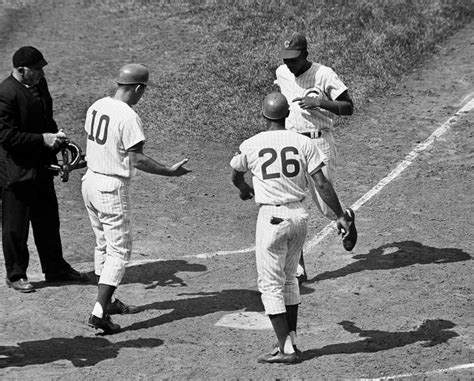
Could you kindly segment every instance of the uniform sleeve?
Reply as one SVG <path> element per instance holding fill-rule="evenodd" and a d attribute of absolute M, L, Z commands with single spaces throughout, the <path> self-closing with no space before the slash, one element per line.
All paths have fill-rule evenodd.
<path fill-rule="evenodd" d="M 248 170 L 248 163 L 247 159 L 241 144 L 240 148 L 240 152 L 237 152 L 231 160 L 230 162 L 230 166 L 235 170 L 241 172 L 247 172 Z"/>
<path fill-rule="evenodd" d="M 331 68 L 327 68 L 327 72 L 325 76 L 326 77 L 325 84 L 325 91 L 329 96 L 331 100 L 337 99 L 342 93 L 348 89 L 346 85 L 342 81 L 336 73 Z"/>
<path fill-rule="evenodd" d="M 123 127 L 122 136 L 122 140 L 125 150 L 127 150 L 134 146 L 138 143 L 145 141 L 145 136 L 143 130 L 141 119 L 138 115 L 134 115 L 133 117 L 129 118 Z"/>
<path fill-rule="evenodd" d="M 307 166 L 308 172 L 311 176 L 325 165 L 324 163 L 328 158 L 313 144 L 309 138 L 306 139 L 302 146 L 306 156 L 307 160 Z"/>

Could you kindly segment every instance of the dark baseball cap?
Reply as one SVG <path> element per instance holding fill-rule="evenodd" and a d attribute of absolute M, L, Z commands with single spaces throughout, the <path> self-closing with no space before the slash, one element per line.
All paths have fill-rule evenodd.
<path fill-rule="evenodd" d="M 280 53 L 280 58 L 285 59 L 289 59 L 298 57 L 301 53 L 303 51 L 307 50 L 307 41 L 305 35 L 297 32 L 288 38 L 285 39 L 282 45 Z"/>
<path fill-rule="evenodd" d="M 41 52 L 37 49 L 31 46 L 25 46 L 18 49 L 14 54 L 12 58 L 13 67 L 17 68 L 18 67 L 23 67 L 40 68 L 48 64 L 44 58 Z"/>

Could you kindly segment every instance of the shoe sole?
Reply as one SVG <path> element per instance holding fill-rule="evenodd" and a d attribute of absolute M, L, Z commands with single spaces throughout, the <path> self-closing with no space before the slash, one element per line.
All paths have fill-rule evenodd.
<path fill-rule="evenodd" d="M 110 331 L 105 329 L 101 327 L 98 327 L 90 323 L 88 323 L 88 326 L 97 330 L 102 330 L 104 334 L 115 334 L 120 332 L 120 329 L 116 331 Z"/>

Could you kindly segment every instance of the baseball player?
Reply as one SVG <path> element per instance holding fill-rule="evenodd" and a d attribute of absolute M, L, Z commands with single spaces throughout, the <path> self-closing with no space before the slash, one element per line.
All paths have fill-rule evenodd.
<path fill-rule="evenodd" d="M 325 164 L 326 156 L 312 143 L 311 139 L 293 131 L 285 129 L 285 122 L 289 113 L 289 106 L 286 98 L 278 91 L 266 96 L 263 102 L 262 112 L 268 129 L 244 141 L 239 147 L 240 151 L 232 159 L 230 164 L 233 169 L 232 182 L 240 191 L 240 198 L 245 201 L 255 196 L 255 202 L 260 206 L 256 226 L 256 262 L 258 277 L 258 287 L 266 313 L 269 317 L 278 340 L 278 347 L 271 352 L 258 357 L 257 361 L 261 363 L 294 363 L 298 361 L 300 353 L 296 345 L 296 333 L 298 309 L 300 302 L 299 285 L 296 276 L 298 263 L 307 232 L 307 223 L 308 213 L 304 202 L 309 177 L 322 198 L 336 216 L 338 229 L 345 236 L 349 231 L 349 221 L 330 182 L 326 178 L 323 171 Z M 253 188 L 246 182 L 244 177 L 247 170 L 252 173 Z"/>
<path fill-rule="evenodd" d="M 327 158 L 323 170 L 325 176 L 334 187 L 335 181 L 337 158 L 337 154 L 332 130 L 333 126 L 333 115 L 351 115 L 353 111 L 353 103 L 346 86 L 332 69 L 319 63 L 314 63 L 308 60 L 307 41 L 305 36 L 300 33 L 294 33 L 291 37 L 285 40 L 281 48 L 280 55 L 284 64 L 277 68 L 275 84 L 279 86 L 281 93 L 290 101 L 290 114 L 286 122 L 286 128 L 310 137 L 315 146 L 323 152 Z M 334 220 L 335 216 L 331 210 L 314 188 L 310 181 L 309 191 L 317 206 L 323 215 L 329 219 Z M 350 231 L 343 240 L 343 247 L 349 251 L 355 246 L 357 239 L 357 231 L 354 222 Z M 307 280 L 303 256 L 301 257 L 298 275 L 300 282 Z M 349 207 L 346 212 L 348 218 L 355 222 L 355 214 Z"/>
<path fill-rule="evenodd" d="M 120 331 L 120 326 L 112 322 L 110 313 L 131 313 L 139 311 L 136 307 L 126 305 L 120 302 L 111 303 L 112 295 L 124 276 L 125 267 L 131 255 L 132 241 L 130 218 L 131 209 L 129 188 L 131 179 L 137 169 L 153 174 L 165 176 L 181 176 L 191 171 L 183 167 L 187 158 L 171 166 L 163 165 L 143 153 L 145 138 L 140 117 L 132 108 L 143 96 L 149 80 L 149 70 L 141 64 L 128 64 L 121 68 L 117 81 L 117 88 L 114 96 L 103 98 L 97 101 L 88 109 L 84 127 L 87 134 L 87 145 L 86 149 L 88 169 L 82 180 L 82 194 L 96 240 L 94 255 L 95 272 L 98 278 L 98 297 L 88 321 L 89 326 L 103 330 L 107 335 Z"/>

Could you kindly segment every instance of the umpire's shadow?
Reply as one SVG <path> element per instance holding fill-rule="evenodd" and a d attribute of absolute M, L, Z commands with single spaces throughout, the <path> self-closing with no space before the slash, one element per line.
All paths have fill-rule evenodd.
<path fill-rule="evenodd" d="M 131 331 L 149 328 L 156 326 L 191 317 L 203 316 L 214 313 L 224 311 L 235 311 L 240 310 L 262 312 L 263 308 L 260 297 L 260 293 L 258 291 L 242 289 L 232 289 L 213 292 L 179 293 L 176 297 L 189 296 L 189 297 L 182 299 L 164 301 L 156 302 L 140 306 L 140 311 L 149 310 L 157 310 L 170 311 L 150 319 L 135 323 L 127 327 L 123 327 L 121 331 Z"/>
<path fill-rule="evenodd" d="M 313 349 L 303 352 L 302 356 L 302 360 L 306 360 L 327 355 L 344 354 L 367 353 L 383 351 L 412 344 L 418 342 L 426 342 L 422 345 L 426 347 L 435 346 L 460 335 L 455 332 L 448 330 L 456 326 L 453 322 L 441 319 L 424 321 L 417 330 L 402 332 L 394 332 L 375 330 L 364 330 L 356 326 L 354 322 L 348 321 L 343 321 L 339 323 L 345 330 L 351 333 L 357 334 L 365 339 L 353 342 L 345 343 L 331 344 L 318 349 Z"/>
<path fill-rule="evenodd" d="M 324 272 L 309 280 L 307 283 L 337 278 L 363 271 L 378 270 L 386 270 L 405 267 L 417 264 L 441 264 L 455 262 L 466 261 L 472 259 L 470 255 L 460 249 L 454 248 L 437 248 L 426 246 L 414 241 L 404 241 L 383 245 L 378 248 L 372 250 L 367 254 L 362 254 L 353 256 L 357 261 L 337 270 Z"/>
<path fill-rule="evenodd" d="M 0 368 L 15 367 L 19 367 L 52 363 L 59 360 L 68 360 L 76 367 L 80 367 L 93 366 L 104 360 L 116 358 L 122 348 L 154 348 L 162 345 L 164 340 L 152 338 L 144 338 L 115 342 L 111 342 L 105 338 L 99 337 L 87 337 L 77 336 L 73 338 L 55 338 L 40 340 L 19 342 L 16 346 L 0 346 Z"/>

